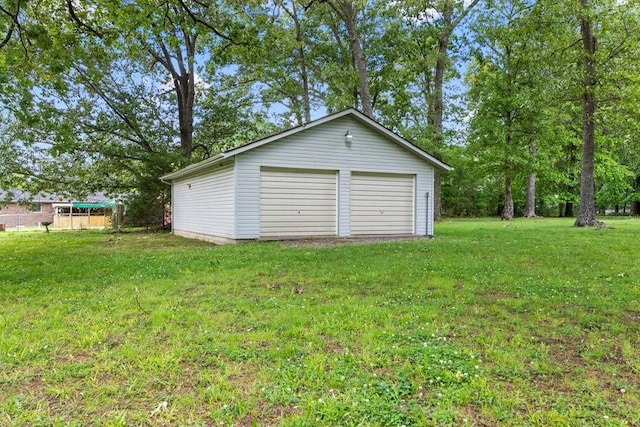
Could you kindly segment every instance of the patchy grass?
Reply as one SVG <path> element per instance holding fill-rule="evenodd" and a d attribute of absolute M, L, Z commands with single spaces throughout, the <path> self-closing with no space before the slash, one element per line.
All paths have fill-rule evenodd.
<path fill-rule="evenodd" d="M 323 247 L 292 247 L 273 242 L 218 247 L 165 234 L 108 234 L 97 232 L 1 233 L 0 243 L 0 425 L 32 425 L 292 425 L 613 426 L 640 426 L 640 220 L 610 219 L 605 229 L 575 229 L 570 219 L 503 221 L 487 220 L 448 221 L 438 224 L 436 239 Z"/>

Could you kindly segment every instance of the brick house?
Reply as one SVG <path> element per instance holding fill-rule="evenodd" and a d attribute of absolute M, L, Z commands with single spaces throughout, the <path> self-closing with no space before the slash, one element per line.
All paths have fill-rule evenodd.
<path fill-rule="evenodd" d="M 5 205 L 0 205 L 0 224 L 4 224 L 4 228 L 11 229 L 31 228 L 39 226 L 44 222 L 53 223 L 54 211 L 53 204 L 57 199 L 50 196 L 36 196 L 32 198 L 27 194 L 19 192 L 19 196 L 13 198 Z M 4 199 L 0 195 L 0 200 Z"/>
<path fill-rule="evenodd" d="M 17 230 L 38 227 L 47 222 L 58 228 L 101 227 L 109 226 L 111 222 L 111 209 L 99 206 L 109 204 L 103 202 L 107 200 L 101 193 L 88 198 L 83 202 L 72 202 L 64 197 L 53 195 L 40 195 L 32 196 L 26 192 L 16 191 L 11 191 L 12 197 L 7 197 L 7 193 L 0 191 L 0 203 L 0 229 L 13 229 Z"/>

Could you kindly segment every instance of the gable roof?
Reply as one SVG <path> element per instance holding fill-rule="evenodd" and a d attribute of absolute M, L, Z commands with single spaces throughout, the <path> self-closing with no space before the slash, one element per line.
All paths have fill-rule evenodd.
<path fill-rule="evenodd" d="M 391 141 L 411 152 L 441 171 L 451 171 L 453 168 L 395 133 L 356 109 L 350 108 L 284 131 L 240 146 L 226 151 L 204 160 L 163 176 L 160 179 L 165 182 L 200 171 L 218 164 L 239 154 L 287 137 L 323 124 L 342 117 L 349 116 L 377 132 L 385 136 Z"/>

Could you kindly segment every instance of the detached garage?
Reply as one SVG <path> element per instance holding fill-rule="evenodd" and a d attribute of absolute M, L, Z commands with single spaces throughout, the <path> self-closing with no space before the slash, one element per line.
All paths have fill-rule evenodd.
<path fill-rule="evenodd" d="M 172 188 L 172 226 L 174 234 L 222 243 L 245 240 L 323 237 L 343 237 L 381 235 L 433 235 L 433 179 L 435 170 L 450 171 L 450 167 L 356 110 L 349 109 L 269 137 L 244 145 L 162 177 Z"/>

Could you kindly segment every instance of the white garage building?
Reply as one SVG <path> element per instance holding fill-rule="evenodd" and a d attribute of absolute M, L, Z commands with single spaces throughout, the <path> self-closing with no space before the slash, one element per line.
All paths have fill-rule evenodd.
<path fill-rule="evenodd" d="M 162 177 L 172 187 L 172 227 L 175 234 L 219 243 L 259 239 L 326 237 L 347 237 L 381 235 L 433 235 L 433 170 L 448 171 L 452 168 L 356 110 L 349 109 L 225 152 Z"/>

